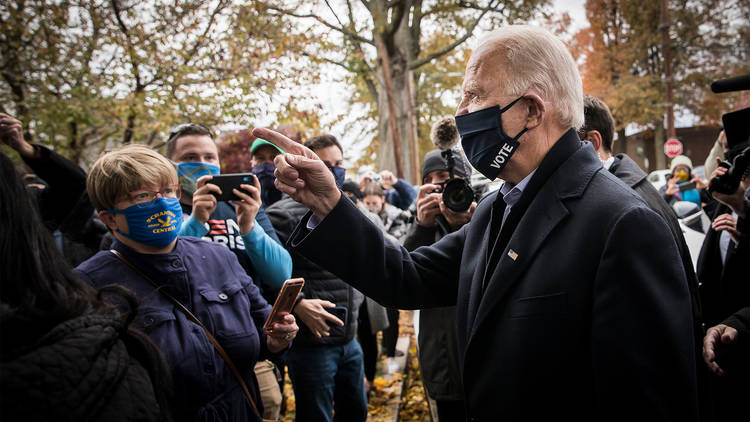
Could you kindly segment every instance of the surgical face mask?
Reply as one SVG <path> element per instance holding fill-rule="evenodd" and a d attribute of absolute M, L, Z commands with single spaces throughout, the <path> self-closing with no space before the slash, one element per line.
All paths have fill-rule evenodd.
<path fill-rule="evenodd" d="M 282 192 L 277 189 L 274 184 L 275 178 L 274 174 L 275 168 L 274 164 L 270 162 L 265 162 L 260 164 L 259 164 L 252 167 L 252 173 L 255 174 L 258 179 L 261 186 L 261 197 L 263 206 L 267 207 L 281 199 Z"/>
<path fill-rule="evenodd" d="M 177 165 L 178 179 L 184 193 L 192 196 L 197 187 L 197 180 L 201 177 L 207 175 L 220 175 L 220 167 L 212 164 L 197 162 L 185 162 Z"/>
<path fill-rule="evenodd" d="M 335 179 L 336 185 L 339 189 L 342 186 L 345 180 L 345 168 L 337 166 L 333 167 L 328 167 L 331 171 L 333 174 Z"/>
<path fill-rule="evenodd" d="M 161 247 L 169 245 L 177 237 L 183 220 L 182 211 L 178 198 L 170 198 L 158 197 L 151 202 L 133 205 L 123 210 L 110 209 L 106 211 L 113 213 L 124 214 L 128 225 L 128 234 L 118 231 L 120 234 L 136 242 L 146 245 Z"/>
<path fill-rule="evenodd" d="M 494 180 L 508 163 L 520 144 L 518 140 L 529 128 L 525 128 L 512 138 L 503 131 L 501 115 L 523 97 L 520 97 L 501 109 L 498 105 L 455 117 L 456 123 L 461 139 L 462 146 L 472 166 L 490 180 Z"/>

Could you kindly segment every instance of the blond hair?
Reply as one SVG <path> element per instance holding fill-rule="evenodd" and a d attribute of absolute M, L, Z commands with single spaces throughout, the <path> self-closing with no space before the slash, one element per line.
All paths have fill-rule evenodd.
<path fill-rule="evenodd" d="M 127 145 L 102 156 L 94 163 L 87 177 L 87 189 L 91 202 L 97 210 L 113 209 L 116 203 L 124 198 L 129 192 L 154 186 L 161 186 L 177 184 L 178 180 L 176 170 L 173 164 L 164 157 L 150 148 L 142 145 Z"/>
<path fill-rule="evenodd" d="M 576 64 L 564 43 L 545 29 L 527 25 L 511 25 L 491 31 L 480 38 L 479 45 L 490 43 L 497 44 L 500 54 L 504 54 L 506 61 L 503 72 L 505 78 L 504 82 L 508 95 L 519 96 L 527 89 L 532 88 L 538 91 L 543 99 L 552 103 L 560 125 L 565 128 L 580 129 L 584 123 L 584 112 L 582 82 Z"/>

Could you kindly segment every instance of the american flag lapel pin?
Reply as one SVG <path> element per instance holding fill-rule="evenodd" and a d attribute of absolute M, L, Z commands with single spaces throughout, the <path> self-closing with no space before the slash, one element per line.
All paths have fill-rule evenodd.
<path fill-rule="evenodd" d="M 514 250 L 510 249 L 509 250 L 507 255 L 514 261 L 517 259 L 518 255 Z"/>

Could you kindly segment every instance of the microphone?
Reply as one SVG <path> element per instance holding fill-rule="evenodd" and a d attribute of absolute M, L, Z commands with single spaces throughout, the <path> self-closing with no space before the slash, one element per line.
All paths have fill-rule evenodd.
<path fill-rule="evenodd" d="M 430 139 L 437 148 L 443 151 L 452 149 L 459 141 L 459 133 L 453 116 L 445 116 L 433 124 L 430 135 Z"/>
<path fill-rule="evenodd" d="M 460 138 L 454 116 L 445 116 L 434 123 L 431 129 L 430 138 L 434 145 L 443 152 L 440 153 L 446 161 L 448 171 L 450 175 L 442 190 L 442 198 L 446 207 L 455 212 L 462 213 L 469 210 L 474 199 L 474 193 L 469 182 L 455 175 L 456 166 L 461 166 L 462 174 L 471 175 L 471 169 L 467 168 L 468 164 L 464 159 L 456 159 L 461 153 L 456 146 Z"/>
<path fill-rule="evenodd" d="M 750 74 L 739 76 L 715 81 L 710 85 L 712 92 L 717 93 L 733 92 L 737 91 L 750 90 Z"/>

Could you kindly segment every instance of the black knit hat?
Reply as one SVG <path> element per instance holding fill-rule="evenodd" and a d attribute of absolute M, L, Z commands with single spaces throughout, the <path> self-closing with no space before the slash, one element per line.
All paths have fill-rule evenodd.
<path fill-rule="evenodd" d="M 350 179 L 346 179 L 341 188 L 344 192 L 353 193 L 356 198 L 361 200 L 363 197 L 362 192 L 361 192 L 357 183 Z"/>
<path fill-rule="evenodd" d="M 448 169 L 447 161 L 443 156 L 441 150 L 437 149 L 430 151 L 425 155 L 422 170 L 422 181 L 431 171 L 442 170 L 447 171 Z M 469 163 L 462 151 L 454 149 L 453 154 L 455 159 L 455 163 L 454 173 L 457 177 L 468 180 L 470 178 L 472 171 Z"/>

